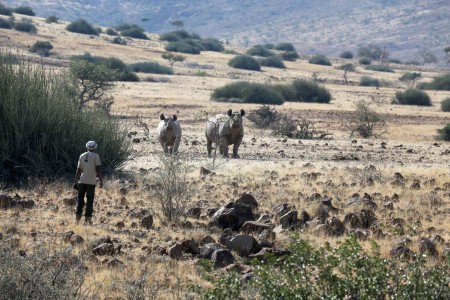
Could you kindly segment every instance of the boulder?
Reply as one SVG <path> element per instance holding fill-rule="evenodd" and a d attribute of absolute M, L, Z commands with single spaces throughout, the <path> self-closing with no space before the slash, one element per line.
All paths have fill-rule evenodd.
<path fill-rule="evenodd" d="M 201 215 L 202 209 L 199 207 L 192 207 L 186 211 L 186 215 L 189 217 L 196 218 L 194 219 L 199 219 Z"/>
<path fill-rule="evenodd" d="M 242 225 L 247 221 L 254 221 L 255 219 L 253 212 L 250 206 L 244 204 L 233 202 L 231 202 L 226 205 L 222 207 L 217 211 L 216 211 L 212 217 L 212 222 L 216 225 L 223 228 L 231 228 L 236 230 L 241 228 Z"/>
<path fill-rule="evenodd" d="M 114 254 L 114 245 L 111 243 L 104 243 L 99 245 L 92 250 L 92 253 L 97 256 L 110 255 Z"/>
<path fill-rule="evenodd" d="M 235 260 L 233 256 L 229 250 L 224 249 L 221 249 L 214 251 L 211 256 L 211 259 L 213 263 L 214 268 L 222 268 L 227 266 L 235 262 Z"/>
<path fill-rule="evenodd" d="M 181 244 L 185 253 L 189 253 L 195 255 L 199 253 L 199 250 L 197 244 L 194 240 L 195 239 L 191 239 L 189 240 L 183 240 Z"/>
<path fill-rule="evenodd" d="M 286 229 L 294 227 L 297 223 L 298 219 L 298 213 L 296 210 L 292 210 L 284 214 L 280 219 L 280 224 L 281 224 L 283 229 Z"/>
<path fill-rule="evenodd" d="M 230 245 L 229 249 L 234 251 L 238 253 L 240 256 L 245 257 L 252 253 L 254 248 L 258 244 L 256 240 L 253 236 L 247 235 L 237 235 L 230 240 Z"/>
<path fill-rule="evenodd" d="M 222 245 L 215 243 L 207 243 L 209 244 L 204 244 L 199 250 L 199 256 L 200 258 L 211 259 L 212 254 L 217 250 L 220 250 L 225 249 Z"/>
<path fill-rule="evenodd" d="M 248 205 L 252 208 L 257 208 L 258 206 L 258 204 L 256 200 L 251 194 L 246 194 L 245 192 L 237 201 L 236 199 L 236 203 L 244 204 Z"/>
<path fill-rule="evenodd" d="M 248 233 L 252 233 L 252 232 L 256 233 L 260 233 L 264 230 L 268 230 L 272 227 L 270 225 L 263 223 L 255 221 L 246 221 L 243 225 L 241 229 L 243 232 Z"/>
<path fill-rule="evenodd" d="M 152 215 L 148 215 L 144 217 L 140 220 L 140 226 L 148 230 L 152 227 L 153 223 L 153 217 Z"/>
<path fill-rule="evenodd" d="M 430 239 L 423 237 L 422 236 L 419 240 L 419 250 L 420 254 L 428 254 L 436 257 L 438 256 L 438 252 L 435 245 Z"/>
<path fill-rule="evenodd" d="M 336 217 L 334 215 L 326 220 L 326 224 L 329 225 L 332 231 L 332 235 L 335 236 L 340 236 L 344 234 L 346 229 L 344 223 Z"/>
<path fill-rule="evenodd" d="M 12 206 L 12 197 L 6 194 L 0 194 L 0 209 L 6 210 Z"/>
<path fill-rule="evenodd" d="M 183 252 L 182 254 L 183 247 L 181 245 L 177 244 L 174 245 L 168 249 L 168 255 L 173 259 L 178 259 L 182 258 Z"/>
<path fill-rule="evenodd" d="M 78 245 L 84 243 L 84 238 L 83 240 L 82 236 L 75 234 L 74 234 L 70 236 L 69 240 L 70 244 L 74 246 L 74 245 Z"/>

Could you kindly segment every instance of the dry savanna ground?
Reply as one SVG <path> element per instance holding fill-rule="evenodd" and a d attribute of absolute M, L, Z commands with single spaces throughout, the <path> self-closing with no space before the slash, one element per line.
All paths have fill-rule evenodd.
<path fill-rule="evenodd" d="M 120 250 L 105 256 L 95 256 L 86 261 L 89 283 L 103 299 L 123 296 L 124 290 L 120 284 L 137 275 L 145 265 L 149 265 L 149 281 L 160 287 L 156 294 L 161 298 L 187 298 L 187 286 L 192 283 L 204 284 L 196 256 L 185 254 L 176 261 L 165 254 L 169 248 L 186 240 L 194 239 L 199 245 L 207 235 L 218 241 L 223 232 L 217 227 L 209 227 L 208 209 L 217 209 L 248 192 L 259 202 L 254 214 L 267 216 L 274 225 L 280 224 L 277 208 L 284 204 L 300 213 L 304 211 L 313 217 L 325 209 L 328 214 L 342 220 L 348 213 L 358 213 L 369 205 L 378 220 L 377 231 L 357 229 L 360 242 L 368 247 L 370 239 L 381 244 L 382 254 L 387 256 L 399 239 L 409 239 L 408 245 L 413 252 L 419 253 L 419 237 L 431 238 L 441 255 L 449 246 L 450 232 L 450 179 L 449 166 L 450 144 L 436 140 L 437 130 L 450 122 L 450 115 L 440 110 L 440 102 L 450 96 L 450 92 L 430 91 L 432 107 L 401 106 L 389 104 L 395 93 L 407 87 L 397 79 L 406 71 L 422 72 L 422 81 L 428 81 L 446 71 L 429 67 L 393 65 L 394 73 L 368 71 L 358 64 L 355 71 L 348 74 L 349 85 L 344 85 L 343 72 L 335 67 L 354 60 L 332 59 L 333 67 L 310 65 L 304 57 L 295 62 L 286 62 L 286 69 L 263 68 L 261 72 L 233 69 L 226 64 L 233 54 L 203 52 L 199 55 L 186 55 L 186 61 L 174 65 L 175 75 L 138 74 L 141 79 L 138 83 L 118 83 L 113 93 L 114 98 L 113 113 L 128 126 L 134 143 L 135 155 L 125 167 L 126 177 L 107 178 L 104 189 L 96 189 L 94 226 L 85 226 L 74 222 L 74 194 L 66 182 L 42 183 L 30 189 L 8 190 L 2 192 L 36 201 L 35 209 L 1 210 L 0 229 L 2 243 L 8 243 L 27 253 L 43 244 L 51 251 L 71 247 L 76 255 L 90 255 L 93 245 L 100 238 L 109 236 Z M 210 95 L 215 88 L 241 80 L 266 83 L 290 83 L 295 79 L 315 77 L 332 93 L 331 104 L 287 103 L 275 108 L 280 112 L 302 116 L 315 122 L 317 128 L 330 133 L 330 140 L 298 140 L 272 136 L 269 131 L 256 128 L 244 117 L 245 133 L 238 160 L 218 158 L 214 161 L 206 156 L 205 121 L 202 112 L 210 114 L 222 113 L 230 108 L 237 110 L 244 109 L 249 114 L 260 106 L 252 104 L 229 104 L 210 101 Z M 36 41 L 50 41 L 54 47 L 52 56 L 41 60 L 59 72 L 67 67 L 70 57 L 88 52 L 94 55 L 118 57 L 126 63 L 153 61 L 168 65 L 161 55 L 165 50 L 157 35 L 150 35 L 150 41 L 127 39 L 128 46 L 112 44 L 110 36 L 92 37 L 65 31 L 66 23 L 48 24 L 43 19 L 32 17 L 39 32 L 32 34 L 0 29 L 0 45 L 3 50 L 16 52 L 40 61 L 40 57 L 28 53 L 27 49 Z M 185 208 L 201 208 L 200 218 L 188 218 L 190 225 L 174 225 L 159 217 L 159 201 L 152 191 L 155 175 L 162 167 L 160 157 L 162 150 L 155 136 L 160 113 L 168 115 L 177 114 L 183 130 L 179 159 L 189 168 L 188 181 L 191 196 Z M 343 124 L 359 100 L 377 101 L 377 110 L 385 114 L 388 121 L 388 132 L 379 138 L 363 139 L 351 137 Z M 347 235 L 335 236 L 326 231 L 315 230 L 311 225 L 297 230 L 303 238 L 318 246 L 328 242 L 335 245 Z M 359 79 L 365 75 L 387 81 L 389 87 L 359 87 Z M 271 241 L 276 247 L 283 248 L 292 231 L 278 227 Z M 154 224 L 148 230 L 139 226 L 140 218 L 148 212 L 154 212 Z M 64 237 L 70 231 L 82 237 L 84 243 L 68 242 Z M 137 123 L 138 118 L 150 128 L 149 134 Z M 199 174 L 202 167 L 212 171 L 210 175 Z M 247 50 L 227 45 L 230 50 L 241 52 Z M 346 223 L 347 232 L 356 230 Z M 124 267 L 114 268 L 121 262 Z"/>

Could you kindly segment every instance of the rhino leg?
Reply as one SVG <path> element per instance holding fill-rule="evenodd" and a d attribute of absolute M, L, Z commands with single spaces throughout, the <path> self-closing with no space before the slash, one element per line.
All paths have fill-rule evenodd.
<path fill-rule="evenodd" d="M 181 139 L 180 135 L 179 137 L 178 135 L 175 140 L 175 142 L 173 148 L 173 153 L 176 155 L 178 155 L 178 151 Z"/>
<path fill-rule="evenodd" d="M 212 147 L 212 141 L 211 139 L 207 137 L 207 151 L 208 157 L 211 157 Z"/>
<path fill-rule="evenodd" d="M 220 154 L 221 154 L 223 158 L 228 158 L 228 145 L 227 138 L 226 136 L 222 136 L 220 139 Z"/>
<path fill-rule="evenodd" d="M 164 153 L 164 154 L 168 155 L 169 153 L 169 149 L 167 145 L 167 143 L 164 143 L 163 147 Z"/>
<path fill-rule="evenodd" d="M 242 141 L 243 137 L 244 136 L 238 136 L 236 139 L 236 140 L 233 147 L 233 153 L 232 157 L 235 158 L 240 158 L 238 154 L 238 149 Z"/>

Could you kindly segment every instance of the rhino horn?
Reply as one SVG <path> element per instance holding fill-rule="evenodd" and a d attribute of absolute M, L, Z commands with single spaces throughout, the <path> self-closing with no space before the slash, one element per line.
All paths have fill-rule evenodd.
<path fill-rule="evenodd" d="M 174 114 L 173 116 L 173 120 L 176 121 L 177 119 L 177 115 Z"/>
<path fill-rule="evenodd" d="M 230 116 L 232 115 L 232 109 L 229 109 L 227 113 L 229 117 Z"/>
<path fill-rule="evenodd" d="M 242 116 L 245 116 L 246 113 L 245 110 L 241 109 L 241 111 L 240 111 Z"/>
<path fill-rule="evenodd" d="M 160 116 L 160 120 L 164 120 L 165 118 L 164 114 L 161 114 Z"/>

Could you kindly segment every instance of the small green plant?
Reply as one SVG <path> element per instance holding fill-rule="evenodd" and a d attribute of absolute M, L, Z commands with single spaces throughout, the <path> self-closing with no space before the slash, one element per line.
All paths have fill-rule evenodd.
<path fill-rule="evenodd" d="M 12 16 L 12 10 L 9 8 L 0 3 L 0 15 Z"/>
<path fill-rule="evenodd" d="M 388 61 L 389 63 L 398 64 L 402 64 L 402 61 L 399 59 L 393 58 L 389 58 Z"/>
<path fill-rule="evenodd" d="M 282 59 L 277 56 L 271 56 L 269 57 L 268 57 L 260 59 L 260 65 L 262 66 L 269 67 L 285 69 L 286 67 L 283 62 Z"/>
<path fill-rule="evenodd" d="M 441 110 L 444 112 L 450 112 L 450 98 L 448 98 L 444 99 L 441 103 Z"/>
<path fill-rule="evenodd" d="M 183 40 L 172 42 L 166 45 L 165 50 L 166 48 L 166 51 L 183 53 L 190 54 L 200 54 L 202 49 L 202 46 L 194 40 L 190 39 L 183 39 Z"/>
<path fill-rule="evenodd" d="M 54 49 L 53 48 L 53 46 L 50 42 L 46 41 L 36 41 L 30 49 L 30 53 L 31 52 L 35 53 L 41 56 L 47 57 L 50 56 L 50 50 Z"/>
<path fill-rule="evenodd" d="M 365 86 L 380 87 L 380 81 L 378 79 L 367 76 L 362 76 L 364 77 L 361 77 L 359 85 L 361 86 Z"/>
<path fill-rule="evenodd" d="M 279 116 L 271 127 L 272 129 L 272 134 L 276 136 L 281 136 L 296 139 L 319 140 L 326 139 L 329 135 L 328 133 L 315 129 L 315 122 L 307 119 L 301 116 L 292 117 L 284 114 Z"/>
<path fill-rule="evenodd" d="M 439 137 L 443 140 L 448 141 L 450 141 L 450 124 L 448 124 L 443 128 L 438 130 Z"/>
<path fill-rule="evenodd" d="M 362 65 L 369 65 L 371 64 L 371 60 L 370 59 L 366 57 L 363 57 L 359 59 L 358 62 Z"/>
<path fill-rule="evenodd" d="M 205 77 L 208 76 L 208 73 L 204 71 L 198 71 L 193 75 L 201 77 Z"/>
<path fill-rule="evenodd" d="M 350 63 L 346 63 L 346 64 L 341 65 L 337 67 L 336 68 L 340 70 L 355 71 L 355 65 Z"/>
<path fill-rule="evenodd" d="M 295 91 L 296 97 L 294 101 L 299 102 L 307 102 L 328 103 L 331 101 L 331 95 L 327 89 L 318 85 L 318 84 L 312 81 L 301 79 L 293 81 L 292 85 Z"/>
<path fill-rule="evenodd" d="M 197 42 L 201 45 L 202 49 L 202 51 L 209 51 L 220 52 L 224 51 L 224 47 L 222 43 L 219 40 L 211 38 L 206 38 L 208 39 L 201 39 Z"/>
<path fill-rule="evenodd" d="M 140 63 L 136 63 L 129 66 L 134 72 L 148 73 L 155 74 L 173 74 L 173 69 L 169 67 L 163 66 L 156 62 L 138 62 Z"/>
<path fill-rule="evenodd" d="M 59 18 L 58 17 L 54 15 L 51 15 L 46 18 L 46 23 L 57 23 L 59 22 Z"/>
<path fill-rule="evenodd" d="M 96 29 L 89 23 L 85 20 L 83 19 L 79 19 L 79 20 L 72 22 L 68 25 L 66 26 L 66 30 L 71 32 L 89 35 L 98 35 L 98 33 Z"/>
<path fill-rule="evenodd" d="M 286 61 L 296 61 L 299 57 L 298 53 L 295 51 L 287 51 L 279 54 L 282 59 Z"/>
<path fill-rule="evenodd" d="M 260 45 L 255 45 L 247 51 L 247 54 L 252 56 L 256 56 L 265 57 L 274 56 L 275 54 L 271 51 L 264 47 Z"/>
<path fill-rule="evenodd" d="M 388 72 L 392 73 L 395 71 L 389 67 L 389 66 L 381 64 L 377 64 L 379 65 L 370 65 L 366 67 L 366 70 L 369 70 L 381 72 Z"/>
<path fill-rule="evenodd" d="M 392 101 L 396 104 L 410 105 L 427 106 L 431 106 L 431 102 L 430 97 L 426 93 L 422 91 L 417 89 L 410 88 L 402 92 L 397 92 L 395 95 L 394 101 Z"/>
<path fill-rule="evenodd" d="M 35 13 L 31 7 L 27 6 L 18 6 L 20 7 L 16 7 L 14 10 L 15 13 L 30 16 L 35 16 Z"/>
<path fill-rule="evenodd" d="M 446 75 L 439 76 L 434 78 L 430 83 L 424 83 L 423 82 L 422 89 L 431 90 L 441 90 L 450 91 L 450 74 L 446 74 Z"/>
<path fill-rule="evenodd" d="M 37 31 L 36 27 L 30 22 L 27 21 L 24 21 L 20 22 L 14 23 L 13 28 L 14 29 L 18 31 L 26 32 L 31 33 L 36 33 Z"/>
<path fill-rule="evenodd" d="M 282 42 L 284 43 L 280 43 L 274 46 L 274 49 L 280 51 L 293 51 L 295 52 L 296 50 L 292 43 L 286 42 Z"/>
<path fill-rule="evenodd" d="M 146 34 L 141 30 L 138 28 L 132 28 L 124 30 L 121 31 L 121 35 L 124 36 L 138 39 L 142 39 L 147 40 L 148 38 Z"/>
<path fill-rule="evenodd" d="M 284 98 L 271 87 L 273 86 L 258 83 L 244 82 L 238 82 L 234 83 L 231 83 L 219 88 L 215 89 L 211 96 L 212 101 L 226 102 L 247 103 L 272 104 L 279 105 L 284 103 Z"/>
<path fill-rule="evenodd" d="M 350 51 L 345 51 L 340 54 L 340 58 L 349 59 L 353 59 L 354 56 L 352 52 Z"/>
<path fill-rule="evenodd" d="M 11 29 L 12 27 L 12 26 L 9 20 L 3 19 L 5 18 L 0 18 L 0 28 L 5 29 Z"/>
<path fill-rule="evenodd" d="M 256 59 L 251 56 L 247 55 L 239 55 L 229 60 L 228 65 L 231 67 L 239 69 L 244 69 L 249 70 L 260 71 L 260 64 Z"/>
<path fill-rule="evenodd" d="M 315 64 L 319 65 L 330 66 L 332 65 L 328 58 L 326 56 L 319 54 L 310 58 L 308 61 L 311 64 Z"/>
<path fill-rule="evenodd" d="M 187 31 L 183 30 L 178 30 L 174 31 L 166 33 L 160 35 L 160 39 L 161 41 L 174 42 L 189 38 L 191 38 L 191 36 Z"/>
<path fill-rule="evenodd" d="M 118 34 L 118 32 L 112 28 L 107 28 L 106 30 L 106 34 L 112 36 L 117 36 Z"/>
<path fill-rule="evenodd" d="M 421 73 L 409 72 L 408 72 L 404 74 L 399 78 L 400 81 L 405 82 L 410 81 L 414 81 L 422 77 Z"/>

